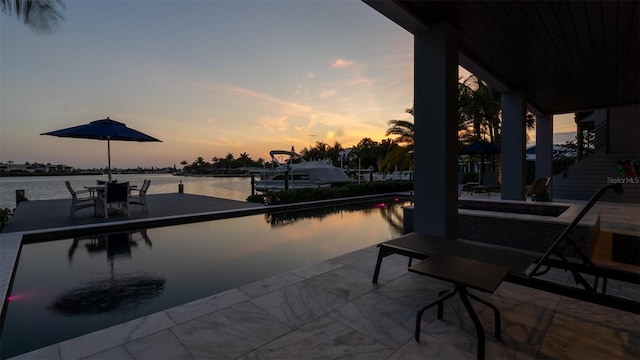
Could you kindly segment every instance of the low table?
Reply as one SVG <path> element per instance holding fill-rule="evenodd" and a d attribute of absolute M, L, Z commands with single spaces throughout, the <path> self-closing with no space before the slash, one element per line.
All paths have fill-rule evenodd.
<path fill-rule="evenodd" d="M 485 337 L 482 325 L 469 301 L 469 297 L 493 309 L 495 320 L 495 337 L 499 342 L 501 325 L 499 312 L 497 308 L 489 303 L 468 292 L 469 287 L 484 292 L 493 293 L 511 270 L 507 267 L 461 257 L 441 254 L 432 256 L 421 262 L 409 268 L 409 271 L 454 283 L 454 290 L 441 292 L 439 298 L 434 302 L 424 307 L 418 312 L 416 320 L 415 339 L 419 342 L 421 319 L 423 313 L 429 308 L 438 304 L 438 319 L 443 319 L 443 306 L 444 300 L 448 299 L 458 293 L 475 327 L 478 339 L 477 352 L 477 359 L 485 359 Z"/>

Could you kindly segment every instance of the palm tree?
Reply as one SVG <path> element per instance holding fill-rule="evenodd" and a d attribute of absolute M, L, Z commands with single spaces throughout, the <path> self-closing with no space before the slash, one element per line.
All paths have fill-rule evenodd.
<path fill-rule="evenodd" d="M 459 90 L 459 122 L 472 134 L 466 134 L 465 138 L 475 141 L 483 139 L 487 139 L 490 143 L 499 145 L 501 132 L 501 94 L 476 77 L 475 75 L 471 75 L 461 83 Z"/>
<path fill-rule="evenodd" d="M 381 172 L 385 173 L 397 170 L 409 170 L 413 169 L 413 154 L 408 147 L 404 147 L 399 145 L 393 141 L 390 141 L 386 156 L 378 162 L 378 166 Z"/>
<path fill-rule="evenodd" d="M 239 158 L 238 159 L 241 164 L 242 167 L 247 167 L 251 162 L 252 161 L 248 153 L 244 152 L 242 153 L 241 153 Z"/>
<path fill-rule="evenodd" d="M 460 128 L 465 133 L 460 137 L 464 138 L 463 143 L 469 143 L 480 140 L 485 140 L 497 146 L 501 146 L 501 128 L 502 118 L 501 93 L 494 89 L 474 75 L 471 75 L 461 83 L 459 90 L 459 117 Z M 535 118 L 533 114 L 527 113 L 524 119 L 527 129 L 531 130 L 535 128 Z M 495 158 L 497 170 L 501 168 L 501 154 L 497 154 Z M 528 141 L 528 133 L 526 137 L 523 141 Z"/>
<path fill-rule="evenodd" d="M 386 132 L 386 136 L 392 135 L 396 135 L 398 136 L 395 140 L 396 143 L 401 144 L 405 144 L 412 151 L 414 144 L 414 122 L 407 120 L 395 120 L 389 120 L 388 123 L 390 126 Z M 412 108 L 410 109 L 406 109 L 405 112 L 414 115 L 414 109 Z"/>
<path fill-rule="evenodd" d="M 228 168 L 231 168 L 232 164 L 235 159 L 233 154 L 232 153 L 228 153 L 224 159 L 227 163 L 228 164 Z"/>
<path fill-rule="evenodd" d="M 220 163 L 222 159 L 215 156 L 211 159 L 211 163 L 215 169 L 216 168 L 219 167 L 219 163 Z"/>
<path fill-rule="evenodd" d="M 33 30 L 40 33 L 47 33 L 58 27 L 59 21 L 63 20 L 62 9 L 64 9 L 64 4 L 62 0 L 0 0 L 2 8 L 2 12 L 10 15 L 15 13 L 16 17 L 22 20 L 24 24 L 28 26 Z"/>
<path fill-rule="evenodd" d="M 397 137 L 389 143 L 385 156 L 380 160 L 378 165 L 381 172 L 394 171 L 396 168 L 407 169 L 412 169 L 413 165 L 414 131 L 414 122 L 407 120 L 399 120 L 396 119 L 388 121 L 389 127 L 386 132 L 386 136 L 393 135 L 397 135 Z M 404 110 L 414 117 L 414 108 Z"/>

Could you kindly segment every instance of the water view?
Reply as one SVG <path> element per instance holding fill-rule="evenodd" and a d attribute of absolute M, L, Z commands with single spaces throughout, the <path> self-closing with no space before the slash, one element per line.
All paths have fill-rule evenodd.
<path fill-rule="evenodd" d="M 1 357 L 6 358 L 198 299 L 294 269 L 310 265 L 396 237 L 401 233 L 403 200 L 391 199 L 384 202 L 348 205 L 287 213 L 269 214 L 165 227 L 152 228 L 122 233 L 113 233 L 27 244 L 23 244 L 9 300 L 2 334 Z"/>
<path fill-rule="evenodd" d="M 113 177 L 119 181 L 128 181 L 133 185 L 141 186 L 144 179 L 151 179 L 151 186 L 147 194 L 177 193 L 180 181 L 184 184 L 184 193 L 219 197 L 236 200 L 245 201 L 251 192 L 251 183 L 249 177 L 195 177 L 173 176 L 169 174 L 120 174 Z M 106 181 L 106 176 L 102 175 L 59 176 L 7 177 L 0 178 L 0 208 L 14 209 L 16 199 L 15 190 L 25 190 L 26 197 L 31 200 L 71 199 L 71 196 L 65 186 L 65 181 L 69 180 L 73 188 L 80 189 L 85 185 L 94 185 L 98 179 Z"/>

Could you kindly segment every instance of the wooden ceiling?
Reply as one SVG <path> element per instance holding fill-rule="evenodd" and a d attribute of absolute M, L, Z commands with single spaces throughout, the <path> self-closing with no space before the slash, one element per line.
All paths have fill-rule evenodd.
<path fill-rule="evenodd" d="M 430 24 L 446 20 L 459 29 L 460 64 L 499 90 L 524 90 L 532 112 L 554 114 L 590 110 L 620 105 L 640 103 L 640 24 L 639 19 L 640 1 L 544 1 L 476 1 L 364 0 L 372 7 L 414 34 L 428 30 Z"/>

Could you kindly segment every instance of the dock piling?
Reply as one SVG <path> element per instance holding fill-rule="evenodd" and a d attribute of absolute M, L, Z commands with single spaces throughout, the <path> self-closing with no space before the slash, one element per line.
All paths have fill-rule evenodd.
<path fill-rule="evenodd" d="M 25 190 L 15 190 L 16 202 L 16 208 L 20 202 L 25 201 L 27 200 L 25 192 Z"/>

